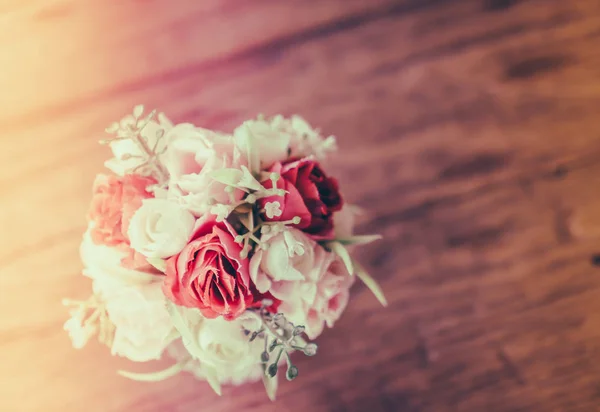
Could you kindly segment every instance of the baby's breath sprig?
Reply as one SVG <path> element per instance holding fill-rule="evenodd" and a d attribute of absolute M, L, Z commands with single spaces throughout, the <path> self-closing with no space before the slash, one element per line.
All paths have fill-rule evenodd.
<path fill-rule="evenodd" d="M 301 336 L 305 330 L 304 326 L 294 324 L 286 319 L 282 313 L 272 314 L 266 309 L 273 304 L 271 300 L 265 299 L 260 309 L 254 311 L 261 321 L 261 325 L 259 329 L 253 332 L 245 331 L 251 342 L 257 339 L 262 339 L 264 342 L 264 349 L 261 355 L 261 361 L 265 367 L 265 373 L 272 378 L 276 376 L 278 372 L 280 359 L 284 356 L 287 364 L 286 378 L 293 381 L 298 375 L 298 368 L 292 363 L 291 354 L 295 351 L 300 351 L 308 356 L 312 356 L 316 355 L 318 346 L 314 343 L 307 343 Z"/>
<path fill-rule="evenodd" d="M 129 173 L 135 173 L 141 170 L 146 170 L 162 184 L 168 179 L 168 173 L 165 167 L 160 161 L 159 156 L 163 154 L 166 149 L 166 145 L 162 150 L 158 150 L 159 144 L 165 134 L 165 128 L 158 128 L 156 132 L 156 140 L 152 146 L 142 133 L 143 129 L 153 120 L 156 115 L 156 110 L 152 111 L 143 118 L 144 106 L 140 105 L 133 108 L 133 114 L 125 117 L 119 122 L 112 123 L 105 131 L 114 136 L 100 141 L 101 144 L 109 144 L 118 141 L 125 140 L 129 140 L 135 143 L 138 147 L 142 155 L 135 155 L 127 154 L 120 160 L 127 160 L 133 158 L 139 159 L 141 163 L 134 167 Z"/>

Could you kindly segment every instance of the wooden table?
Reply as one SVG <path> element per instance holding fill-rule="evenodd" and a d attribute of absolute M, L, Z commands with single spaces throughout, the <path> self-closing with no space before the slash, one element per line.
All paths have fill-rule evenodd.
<path fill-rule="evenodd" d="M 171 411 L 436 411 L 600 411 L 600 267 L 600 176 L 600 2 L 593 0 L 318 0 L 78 1 L 0 0 L 0 232 L 0 411 L 62 412 Z M 223 398 L 212 394 L 207 385 L 185 374 L 158 384 L 141 384 L 117 377 L 114 370 L 133 366 L 96 344 L 75 352 L 61 326 L 67 315 L 60 303 L 62 297 L 84 297 L 91 283 L 81 275 L 78 251 L 93 177 L 109 154 L 97 144 L 104 127 L 139 103 L 158 108 L 176 120 L 226 130 L 259 113 L 299 113 L 339 139 L 342 155 L 333 165 L 348 199 L 370 210 L 359 226 L 362 233 L 381 232 L 386 240 L 363 248 L 360 258 L 385 288 L 390 304 L 385 311 L 361 284 L 354 288 L 351 304 L 336 328 L 321 335 L 319 357 L 298 359 L 301 375 L 294 383 L 283 383 L 276 404 L 269 403 L 260 385 L 225 389 Z"/>

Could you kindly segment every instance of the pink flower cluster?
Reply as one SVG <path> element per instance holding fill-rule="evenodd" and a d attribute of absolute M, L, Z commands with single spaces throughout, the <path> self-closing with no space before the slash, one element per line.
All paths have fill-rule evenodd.
<path fill-rule="evenodd" d="M 111 302 L 112 296 L 126 296 L 118 302 L 133 301 L 131 293 L 136 293 L 139 301 L 152 288 L 152 303 L 161 298 L 155 292 L 160 289 L 164 298 L 192 317 L 184 321 L 204 325 L 218 325 L 210 320 L 241 323 L 244 313 L 262 308 L 273 313 L 281 313 L 296 325 L 303 325 L 305 335 L 314 340 L 326 326 L 332 327 L 342 314 L 349 300 L 349 290 L 355 278 L 347 261 L 347 253 L 338 253 L 352 238 L 352 213 L 345 203 L 336 179 L 327 174 L 323 161 L 336 144 L 332 137 L 324 138 L 299 117 L 260 119 L 246 121 L 231 134 L 218 133 L 186 124 L 174 125 L 162 115 L 144 117 L 139 107 L 133 113 L 107 130 L 115 136 L 107 141 L 115 156 L 105 164 L 114 174 L 99 175 L 94 183 L 88 230 L 82 249 L 86 273 L 96 281 L 98 298 Z M 127 342 L 127 348 L 112 348 L 115 353 L 136 353 L 126 357 L 145 360 L 158 357 L 166 347 L 180 338 L 177 327 L 156 303 L 145 305 L 154 312 L 143 314 L 139 306 L 129 308 L 108 302 L 107 324 L 115 323 L 120 340 Z M 125 325 L 146 325 L 153 315 L 162 322 L 164 339 L 152 338 L 152 347 L 144 347 L 144 332 L 127 333 Z M 116 253 L 119 268 L 107 269 L 109 259 L 93 258 L 101 254 Z M 145 322 L 128 319 L 128 315 L 146 317 Z M 119 283 L 127 293 L 113 294 Z M 80 322 L 71 320 L 69 328 Z"/>

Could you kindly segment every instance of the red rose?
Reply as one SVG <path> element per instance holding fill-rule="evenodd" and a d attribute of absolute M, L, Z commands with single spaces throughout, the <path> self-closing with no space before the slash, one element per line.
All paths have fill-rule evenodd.
<path fill-rule="evenodd" d="M 122 177 L 114 176 L 98 175 L 94 183 L 92 200 L 88 216 L 88 220 L 93 223 L 90 232 L 92 241 L 96 244 L 116 247 L 129 254 L 122 263 L 126 268 L 145 269 L 149 267 L 144 257 L 130 248 L 130 241 L 127 233 L 130 221 L 135 212 L 141 207 L 143 199 L 152 198 L 153 194 L 147 191 L 147 187 L 157 183 L 154 179 L 136 175 L 126 175 Z"/>
<path fill-rule="evenodd" d="M 166 278 L 163 287 L 164 294 L 177 305 L 188 307 L 199 308 L 202 314 L 207 318 L 215 318 L 221 315 L 228 320 L 232 320 L 241 314 L 256 301 L 251 289 L 248 265 L 248 260 L 240 257 L 242 247 L 234 241 L 235 231 L 226 221 L 218 223 L 214 220 L 206 220 L 201 223 L 189 242 L 178 255 L 173 256 L 167 260 Z"/>
<path fill-rule="evenodd" d="M 263 214 L 262 219 L 269 221 L 290 221 L 297 216 L 301 218 L 300 223 L 294 226 L 315 237 L 325 238 L 332 236 L 333 222 L 333 213 L 342 209 L 343 201 L 338 186 L 337 180 L 326 176 L 317 162 L 310 159 L 302 159 L 282 165 L 280 162 L 273 165 L 270 171 L 280 174 L 280 178 L 277 182 L 277 188 L 289 192 L 283 196 L 272 196 L 259 199 L 259 204 L 262 209 L 269 203 L 279 201 L 281 214 L 268 216 Z M 273 188 L 272 181 L 268 180 L 261 183 L 267 188 Z"/>

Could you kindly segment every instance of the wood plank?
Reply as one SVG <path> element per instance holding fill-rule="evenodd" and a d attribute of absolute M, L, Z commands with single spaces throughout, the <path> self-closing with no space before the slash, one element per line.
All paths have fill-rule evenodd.
<path fill-rule="evenodd" d="M 0 85 L 3 92 L 0 98 L 0 124 L 31 111 L 34 116 L 46 116 L 61 107 L 71 108 L 78 105 L 78 101 L 101 100 L 115 91 L 142 88 L 149 84 L 202 72 L 206 66 L 217 68 L 229 59 L 252 54 L 255 49 L 302 41 L 377 18 L 402 2 L 386 0 L 331 0 L 306 2 L 299 0 L 283 2 L 275 0 L 236 1 L 226 0 L 181 1 L 177 4 L 170 1 L 120 2 L 99 3 L 93 0 L 62 0 L 50 3 L 40 2 L 12 6 L 2 20 L 0 40 L 0 63 L 3 67 Z"/>
<path fill-rule="evenodd" d="M 25 63 L 8 67 L 0 84 L 8 92 L 0 98 L 3 149 L 0 153 L 0 228 L 0 311 L 5 314 L 0 321 L 0 410 L 124 411 L 207 410 L 282 411 L 592 411 L 597 407 L 600 343 L 598 327 L 600 277 L 590 258 L 600 251 L 600 198 L 594 189 L 600 182 L 596 111 L 600 97 L 597 43 L 600 25 L 600 6 L 594 1 L 347 2 L 328 0 L 311 9 L 276 1 L 242 2 L 190 2 L 178 10 L 159 2 L 122 3 L 107 6 L 89 0 L 47 10 L 44 2 L 0 4 L 5 13 L 0 25 L 19 42 L 3 36 L 1 56 Z M 364 287 L 355 286 L 351 306 L 335 328 L 319 338 L 320 358 L 299 359 L 300 379 L 282 385 L 278 403 L 268 404 L 260 385 L 226 389 L 222 399 L 186 374 L 152 386 L 116 378 L 115 369 L 138 367 L 113 357 L 98 345 L 74 352 L 60 327 L 66 316 L 59 299 L 86 293 L 90 283 L 79 275 L 77 252 L 92 181 L 108 152 L 95 144 L 103 127 L 139 102 L 162 109 L 177 119 L 227 130 L 257 112 L 298 112 L 340 138 L 343 155 L 330 165 L 339 174 L 348 199 L 370 210 L 360 223 L 361 232 L 382 232 L 387 240 L 364 248 L 359 256 L 382 283 L 391 305 L 383 311 Z M 58 52 L 34 54 L 42 45 L 62 43 Z M 156 33 L 166 40 L 141 47 L 136 44 Z M 195 40 L 207 37 L 215 41 L 195 54 Z M 108 62 L 118 60 L 124 65 L 113 68 Z M 45 72 L 40 62 L 50 55 Z M 233 34 L 230 25 L 245 29 Z"/>

